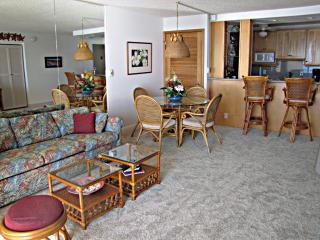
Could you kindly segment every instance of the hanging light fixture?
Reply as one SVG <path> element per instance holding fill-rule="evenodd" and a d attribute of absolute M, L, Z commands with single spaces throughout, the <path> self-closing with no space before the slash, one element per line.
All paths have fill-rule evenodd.
<path fill-rule="evenodd" d="M 185 43 L 181 34 L 179 34 L 179 24 L 178 20 L 179 16 L 178 11 L 179 2 L 177 2 L 176 12 L 177 18 L 177 31 L 170 36 L 170 40 L 167 45 L 166 47 L 165 56 L 169 58 L 181 58 L 188 57 L 190 56 L 190 52 L 188 47 Z"/>
<path fill-rule="evenodd" d="M 88 44 L 85 40 L 84 42 L 84 32 L 83 19 L 84 19 L 82 16 L 82 37 L 80 42 L 78 43 L 76 52 L 74 54 L 74 59 L 77 60 L 82 61 L 89 60 L 93 60 L 94 58 L 93 54 L 89 47 L 88 48 Z"/>

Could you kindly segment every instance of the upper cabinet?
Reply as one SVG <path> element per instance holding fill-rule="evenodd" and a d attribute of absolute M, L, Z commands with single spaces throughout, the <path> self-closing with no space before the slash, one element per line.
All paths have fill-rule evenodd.
<path fill-rule="evenodd" d="M 276 40 L 276 57 L 279 59 L 305 59 L 306 57 L 306 53 L 307 35 L 307 31 L 305 30 L 288 30 L 286 31 L 277 31 L 276 34 L 277 35 Z"/>
<path fill-rule="evenodd" d="M 260 37 L 258 32 L 255 32 L 254 39 L 255 37 L 254 50 L 257 51 L 276 51 L 276 32 L 269 32 L 267 37 L 266 38 L 262 38 Z"/>
<path fill-rule="evenodd" d="M 308 33 L 307 42 L 306 53 L 306 57 L 305 64 L 308 65 L 320 65 L 320 29 L 315 29 L 317 30 L 309 30 Z"/>

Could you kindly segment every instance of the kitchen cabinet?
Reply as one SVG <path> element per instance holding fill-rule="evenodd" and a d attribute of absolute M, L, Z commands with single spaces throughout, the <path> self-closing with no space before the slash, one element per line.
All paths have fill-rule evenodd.
<path fill-rule="evenodd" d="M 317 30 L 310 30 L 309 29 L 307 38 L 306 57 L 305 64 L 311 66 L 320 65 L 320 29 L 315 29 Z"/>
<path fill-rule="evenodd" d="M 255 39 L 254 46 L 254 51 L 274 51 L 275 53 L 276 49 L 276 32 L 268 32 L 268 34 L 266 38 L 262 38 L 260 37 L 258 32 L 255 32 L 254 39 Z"/>
<path fill-rule="evenodd" d="M 281 59 L 305 59 L 306 52 L 306 48 L 307 34 L 306 30 L 289 30 L 285 31 L 277 31 L 276 44 L 276 58 Z"/>

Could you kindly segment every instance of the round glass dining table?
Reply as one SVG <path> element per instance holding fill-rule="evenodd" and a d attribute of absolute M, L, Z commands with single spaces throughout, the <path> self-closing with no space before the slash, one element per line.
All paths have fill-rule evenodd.
<path fill-rule="evenodd" d="M 170 102 L 167 97 L 163 96 L 155 96 L 157 97 L 153 97 L 160 105 L 164 110 L 169 110 L 167 109 L 175 110 L 176 112 L 177 118 L 176 118 L 178 126 L 178 137 L 180 134 L 181 114 L 182 111 L 191 111 L 201 106 L 204 106 L 210 102 L 210 99 L 201 97 L 193 96 L 187 96 L 182 98 L 181 101 L 177 102 Z M 180 146 L 179 139 L 178 141 L 178 146 Z"/>
<path fill-rule="evenodd" d="M 195 106 L 202 106 L 208 104 L 210 100 L 207 98 L 200 97 L 194 96 L 187 96 L 182 98 L 180 102 L 170 102 L 167 97 L 163 96 L 155 96 L 157 97 L 153 97 L 160 105 L 161 107 L 166 108 L 178 109 L 194 107 Z"/>

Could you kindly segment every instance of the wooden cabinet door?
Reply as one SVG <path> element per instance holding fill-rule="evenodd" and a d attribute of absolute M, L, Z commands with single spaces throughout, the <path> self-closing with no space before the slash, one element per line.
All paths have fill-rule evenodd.
<path fill-rule="evenodd" d="M 254 39 L 254 51 L 276 51 L 276 32 L 268 32 L 268 36 L 266 38 L 262 38 L 260 37 L 258 32 L 255 32 Z"/>
<path fill-rule="evenodd" d="M 279 31 L 277 32 L 276 53 L 276 57 L 279 59 L 304 59 L 305 57 L 306 41 L 306 30 L 289 30 L 285 31 Z"/>
<path fill-rule="evenodd" d="M 185 58 L 171 59 L 164 57 L 165 66 L 164 67 L 164 72 L 165 78 L 175 73 L 182 82 L 185 87 L 188 88 L 198 85 L 203 86 L 204 73 L 203 69 L 204 69 L 204 30 L 188 30 L 186 31 L 179 31 L 182 35 L 184 40 L 190 51 L 190 57 Z M 164 35 L 165 42 L 170 41 L 170 37 L 173 32 L 165 32 Z"/>
<path fill-rule="evenodd" d="M 287 31 L 278 31 L 276 34 L 276 58 L 281 58 L 279 59 L 285 58 L 287 57 L 289 50 L 288 41 L 289 43 L 289 32 Z"/>
<path fill-rule="evenodd" d="M 307 42 L 306 53 L 306 57 L 305 64 L 308 65 L 320 65 L 320 29 L 316 29 L 318 30 L 309 30 L 308 33 Z"/>
<path fill-rule="evenodd" d="M 288 57 L 305 59 L 306 39 L 306 30 L 291 30 L 293 31 L 289 31 L 289 42 Z"/>

